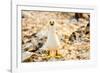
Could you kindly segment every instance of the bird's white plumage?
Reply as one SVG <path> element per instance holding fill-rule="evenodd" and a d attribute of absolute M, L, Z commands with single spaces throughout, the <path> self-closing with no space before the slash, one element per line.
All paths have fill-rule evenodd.
<path fill-rule="evenodd" d="M 48 28 L 48 33 L 47 37 L 48 37 L 46 44 L 47 48 L 50 48 L 48 49 L 53 48 L 58 48 L 60 44 L 60 42 L 56 33 L 56 31 L 54 27 L 55 26 L 50 26 L 49 30 Z"/>

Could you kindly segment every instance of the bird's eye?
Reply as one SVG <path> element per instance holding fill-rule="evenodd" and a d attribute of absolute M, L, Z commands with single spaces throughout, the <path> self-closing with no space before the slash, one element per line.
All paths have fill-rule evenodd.
<path fill-rule="evenodd" d="M 53 23 L 54 25 L 54 20 Z"/>

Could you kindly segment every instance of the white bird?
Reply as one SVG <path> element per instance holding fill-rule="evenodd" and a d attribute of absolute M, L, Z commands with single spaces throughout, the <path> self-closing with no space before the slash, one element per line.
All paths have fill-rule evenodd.
<path fill-rule="evenodd" d="M 47 36 L 47 40 L 44 46 L 43 47 L 45 46 L 45 49 L 49 48 L 47 49 L 54 48 L 59 48 L 60 44 L 60 42 L 56 33 L 56 29 L 55 22 L 54 21 L 50 21 L 49 25 L 50 23 L 50 26 L 49 26 L 47 31 L 44 32 L 46 32 L 45 36 Z M 43 48 L 42 47 L 42 49 L 43 49 Z"/>
<path fill-rule="evenodd" d="M 46 32 L 47 40 L 45 44 L 44 44 L 42 48 L 39 49 L 49 50 L 52 57 L 53 56 L 56 54 L 57 49 L 59 49 L 60 45 L 60 39 L 59 41 L 58 37 L 56 33 L 56 29 L 55 22 L 54 21 L 50 21 L 49 24 L 48 30 L 46 31 L 44 32 Z"/>

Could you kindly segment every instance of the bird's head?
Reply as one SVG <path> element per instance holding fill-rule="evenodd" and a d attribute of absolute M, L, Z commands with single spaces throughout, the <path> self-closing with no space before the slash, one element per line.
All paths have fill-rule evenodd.
<path fill-rule="evenodd" d="M 52 19 L 49 23 L 52 27 L 55 23 Z"/>

